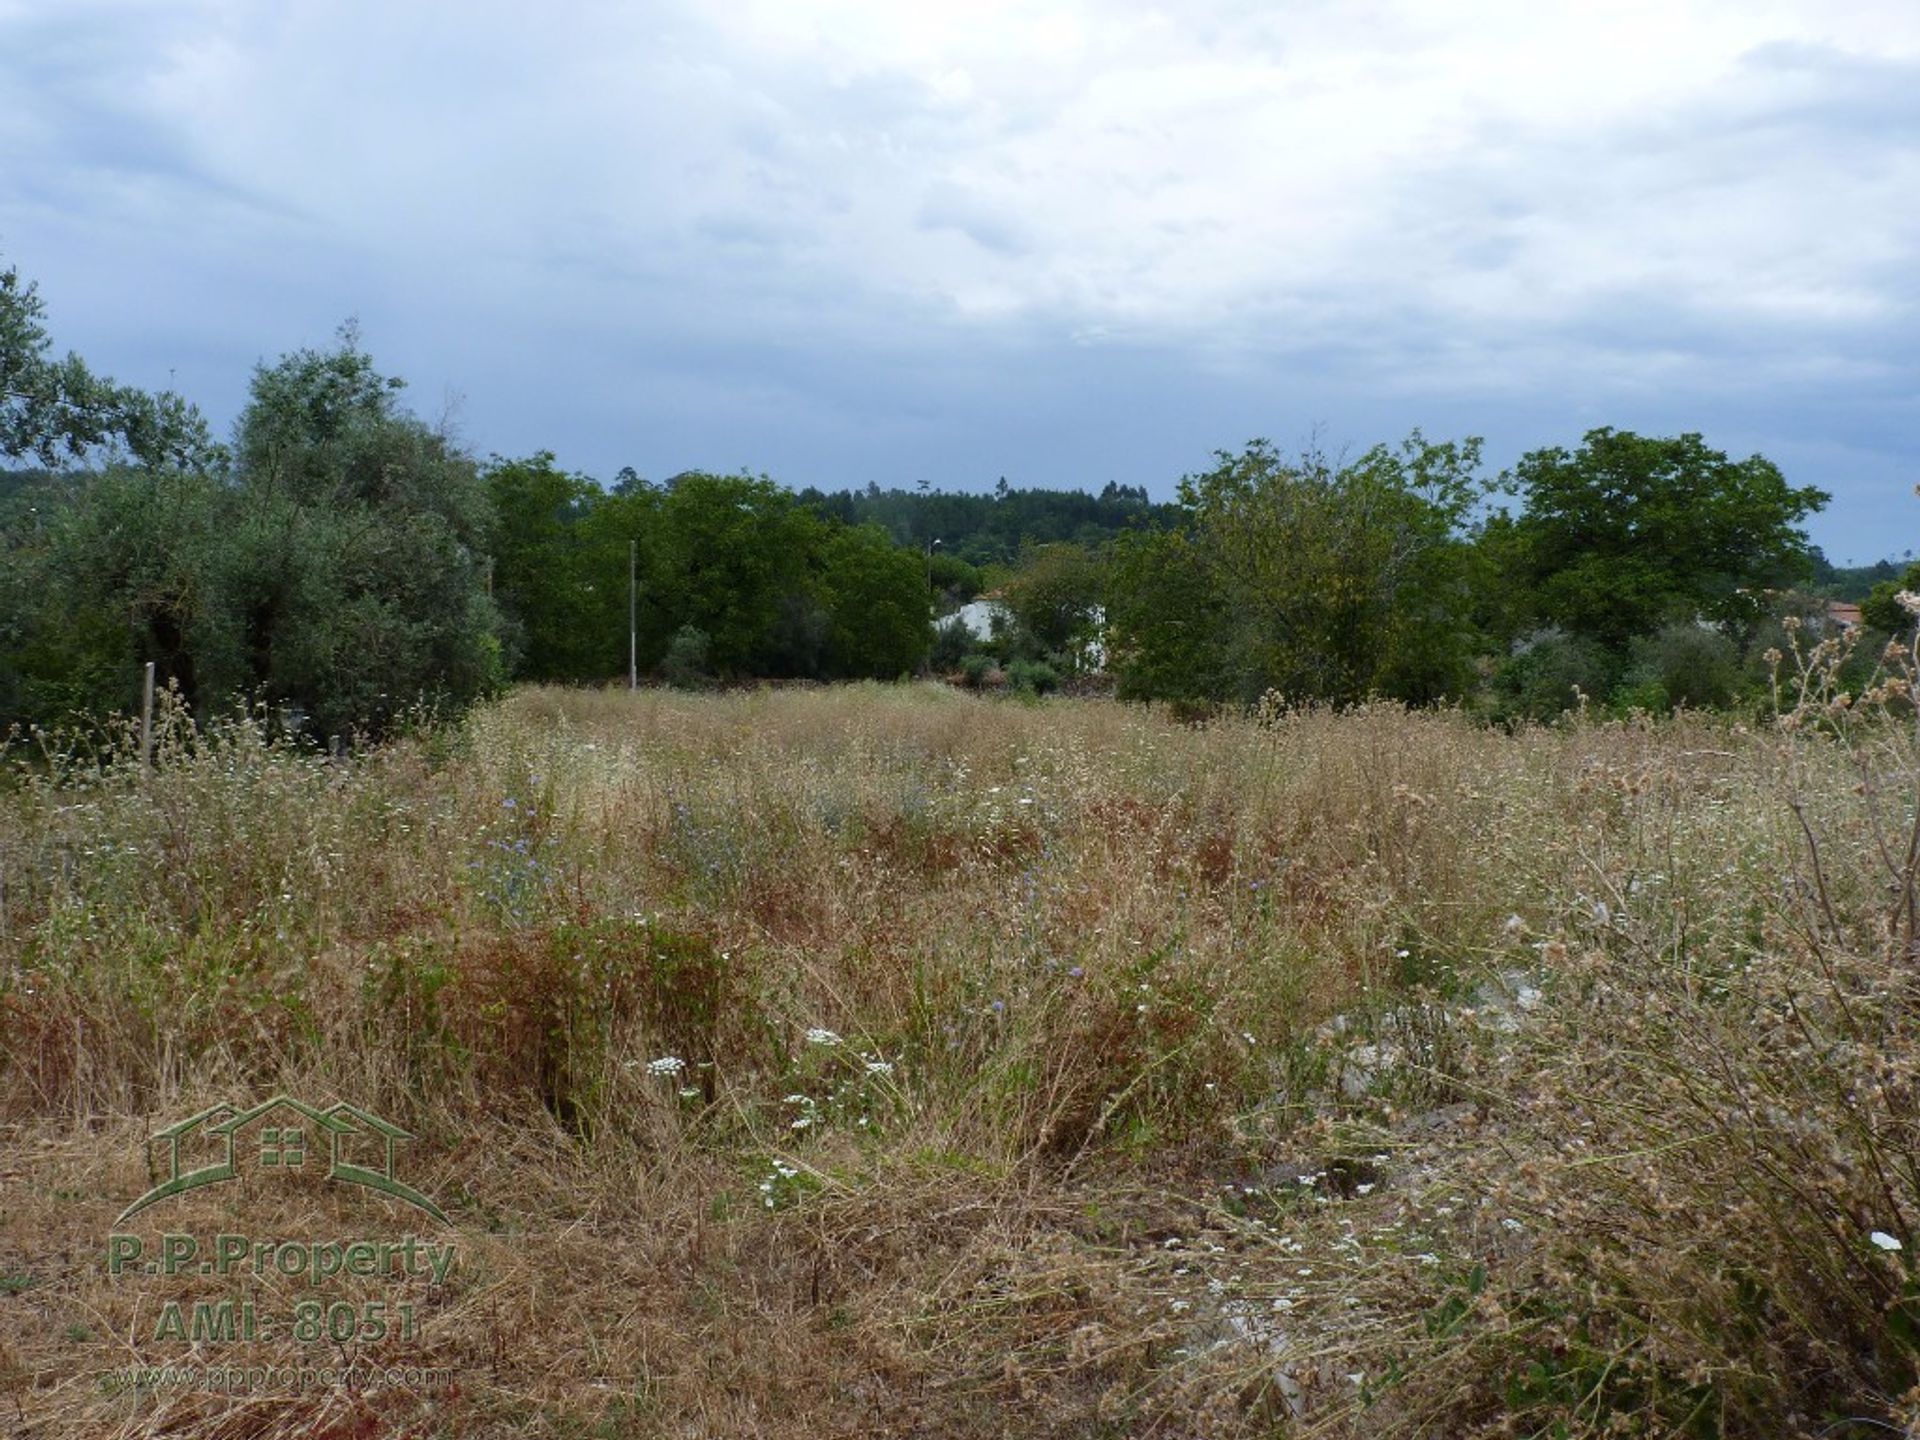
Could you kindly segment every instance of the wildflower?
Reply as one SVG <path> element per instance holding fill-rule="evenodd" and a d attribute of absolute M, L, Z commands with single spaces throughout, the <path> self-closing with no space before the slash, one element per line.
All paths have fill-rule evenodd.
<path fill-rule="evenodd" d="M 662 1077 L 671 1077 L 676 1076 L 685 1069 L 685 1061 L 676 1056 L 668 1055 L 650 1061 L 646 1068 L 650 1074 Z"/>
<path fill-rule="evenodd" d="M 1070 968 L 1068 972 L 1069 977 L 1077 980 L 1084 977 L 1084 971 L 1083 967 L 1077 965 Z"/>
<path fill-rule="evenodd" d="M 1871 1233 L 1869 1238 L 1872 1244 L 1884 1251 L 1893 1252 L 1901 1251 L 1904 1247 L 1901 1241 L 1887 1232 L 1876 1230 Z"/>
<path fill-rule="evenodd" d="M 866 1073 L 879 1076 L 891 1076 L 895 1067 L 889 1062 L 875 1059 L 866 1061 L 865 1066 Z"/>
<path fill-rule="evenodd" d="M 1920 595 L 1910 590 L 1903 589 L 1895 593 L 1894 602 L 1911 615 L 1920 616 Z"/>
<path fill-rule="evenodd" d="M 844 1043 L 842 1037 L 829 1029 L 815 1027 L 808 1030 L 805 1035 L 806 1041 L 810 1044 L 832 1047 L 840 1046 Z"/>

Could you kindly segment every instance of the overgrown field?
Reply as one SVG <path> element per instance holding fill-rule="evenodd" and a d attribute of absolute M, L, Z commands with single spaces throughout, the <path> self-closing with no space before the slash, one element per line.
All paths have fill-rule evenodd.
<path fill-rule="evenodd" d="M 38 754 L 0 793 L 0 1430 L 30 1436 L 1698 1435 L 1863 1437 L 1911 1427 L 1919 1325 L 1915 796 L 1920 754 L 1899 687 L 1843 703 L 1814 694 L 1787 728 L 1698 719 L 1493 732 L 1454 716 L 1381 707 L 1183 725 L 1160 713 L 1095 701 L 1024 705 L 917 686 L 685 696 L 527 690 L 441 734 L 336 763 L 266 742 L 245 725 L 168 732 L 157 766 Z M 107 1272 L 110 1233 L 310 1238 L 413 1233 L 459 1245 L 443 1283 L 337 1276 L 335 1291 L 414 1304 L 421 1334 L 344 1343 L 153 1339 L 162 1304 L 238 1293 L 219 1277 Z M 398 1169 L 448 1213 L 447 1228 L 382 1197 L 257 1170 L 115 1219 L 155 1178 L 148 1137 L 219 1101 L 246 1106 L 284 1091 L 318 1106 L 344 1099 L 407 1129 Z M 436 1379 L 226 1392 L 127 1380 L 133 1362 L 358 1360 L 439 1369 Z M 284 1312 L 307 1282 L 270 1273 L 245 1293 Z"/>

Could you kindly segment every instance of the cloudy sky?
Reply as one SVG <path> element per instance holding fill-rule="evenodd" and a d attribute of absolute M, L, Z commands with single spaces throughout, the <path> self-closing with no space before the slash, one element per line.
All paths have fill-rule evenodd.
<path fill-rule="evenodd" d="M 1254 436 L 1359 447 L 1421 427 L 1431 438 L 1483 434 L 1495 465 L 1603 424 L 1660 433 L 1696 430 L 1737 455 L 1760 451 L 1836 497 L 1813 531 L 1836 560 L 1902 552 L 1920 522 L 1920 3 L 1910 0 L 1191 0 L 1164 6 L 1124 0 L 712 0 L 707 5 L 326 0 L 0 0 L 0 260 L 39 282 L 56 341 L 120 380 L 181 389 L 224 426 L 239 411 L 253 364 L 328 339 L 346 316 L 428 419 L 448 413 L 477 453 L 546 450 L 588 474 L 751 468 L 791 484 L 1143 484 L 1163 496 L 1181 474 Z"/>

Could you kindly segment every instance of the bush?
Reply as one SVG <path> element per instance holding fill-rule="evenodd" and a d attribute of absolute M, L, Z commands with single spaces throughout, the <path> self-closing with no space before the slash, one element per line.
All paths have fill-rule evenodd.
<path fill-rule="evenodd" d="M 964 622 L 956 616 L 942 623 L 936 628 L 928 663 L 935 672 L 948 673 L 963 666 L 974 644 L 974 637 Z"/>
<path fill-rule="evenodd" d="M 1607 696 L 1614 690 L 1618 664 L 1598 643 L 1549 630 L 1528 639 L 1496 672 L 1491 683 L 1490 710 L 1495 719 L 1510 722 L 1522 720 L 1550 721 L 1578 704 L 1579 696 Z"/>
<path fill-rule="evenodd" d="M 1737 702 L 1742 688 L 1738 647 L 1720 631 L 1681 622 L 1634 643 L 1626 683 L 1635 693 L 1658 698 L 1658 704 L 1643 700 L 1633 702 L 1650 709 L 1681 707 L 1696 709 L 1725 708 Z"/>
<path fill-rule="evenodd" d="M 710 639 L 706 632 L 691 624 L 685 624 L 674 634 L 662 662 L 662 672 L 668 683 L 678 688 L 696 688 L 712 678 L 709 665 Z"/>
<path fill-rule="evenodd" d="M 1060 681 L 1059 673 L 1053 666 L 1043 661 L 1016 659 L 1009 663 L 1006 673 L 1008 682 L 1014 690 L 1024 693 L 1037 694 L 1051 693 L 1058 688 Z"/>

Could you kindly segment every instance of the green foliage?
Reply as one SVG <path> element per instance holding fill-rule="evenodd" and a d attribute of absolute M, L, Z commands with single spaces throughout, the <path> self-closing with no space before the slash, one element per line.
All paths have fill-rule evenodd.
<path fill-rule="evenodd" d="M 213 694 L 242 690 L 303 708 L 320 734 L 384 729 L 399 713 L 425 700 L 461 704 L 491 691 L 503 677 L 494 607 L 485 592 L 485 547 L 491 525 L 487 493 L 471 460 L 397 404 L 402 381 L 380 376 L 349 325 L 330 351 L 301 350 L 257 371 L 238 437 L 229 537 L 217 568 L 222 642 L 209 646 L 205 680 Z"/>
<path fill-rule="evenodd" d="M 8 562 L 0 588 L 0 720 L 46 723 L 133 706 L 143 661 L 204 713 L 244 694 L 306 716 L 315 733 L 378 732 L 421 703 L 463 703 L 491 690 L 504 674 L 495 614 L 483 588 L 489 504 L 469 459 L 397 406 L 398 381 L 381 377 L 349 328 L 334 351 L 301 351 L 257 372 L 230 471 L 157 464 L 111 467 L 26 487 L 7 508 L 3 543 Z M 96 432 L 69 430 L 60 441 L 76 454 L 96 444 Z M 130 450 L 148 433 L 135 426 L 119 436 Z M 13 416 L 16 439 L 31 410 Z"/>
<path fill-rule="evenodd" d="M 929 666 L 937 673 L 949 672 L 961 666 L 973 651 L 975 638 L 961 618 L 955 617 L 935 627 L 928 659 Z"/>
<path fill-rule="evenodd" d="M 1042 661 L 1020 658 L 1011 661 L 1007 667 L 1006 673 L 1009 684 L 1016 692 L 1039 695 L 1050 693 L 1059 687 L 1059 674 L 1053 667 Z"/>
<path fill-rule="evenodd" d="M 46 310 L 35 286 L 10 268 L 0 272 L 0 459 L 31 457 L 47 468 L 104 451 L 149 467 L 217 466 L 220 456 L 198 411 L 171 392 L 154 395 L 95 376 L 76 354 L 54 360 L 51 341 L 41 322 Z"/>
<path fill-rule="evenodd" d="M 1229 613 L 1224 593 L 1206 562 L 1203 547 L 1185 530 L 1124 535 L 1116 543 L 1110 573 L 1108 609 L 1109 665 L 1118 677 L 1118 694 L 1124 699 L 1200 702 L 1228 693 L 1233 681 L 1228 646 Z"/>
<path fill-rule="evenodd" d="M 1914 628 L 1915 615 L 1901 605 L 1896 597 L 1903 592 L 1912 593 L 1920 591 L 1920 561 L 1910 565 L 1895 579 L 1883 580 L 1875 584 L 1861 603 L 1861 616 L 1864 624 L 1887 635 L 1905 635 Z"/>
<path fill-rule="evenodd" d="M 609 671 L 607 645 L 620 628 L 607 625 L 606 609 L 626 601 L 625 583 L 614 583 L 603 558 L 625 565 L 625 555 L 603 557 L 589 544 L 593 537 L 578 523 L 601 494 L 592 480 L 560 471 L 550 451 L 521 460 L 495 458 L 483 474 L 493 512 L 488 548 L 492 559 L 492 582 L 511 641 L 508 653 L 518 674 L 543 681 Z"/>
<path fill-rule="evenodd" d="M 1013 563 L 1027 546 L 1070 543 L 1094 549 L 1133 529 L 1161 529 L 1178 521 L 1176 507 L 1151 502 L 1144 488 L 1109 484 L 1096 495 L 1079 490 L 1010 487 L 1003 479 L 993 493 L 979 494 L 869 486 L 864 490 L 827 493 L 811 488 L 801 491 L 798 500 L 823 518 L 850 525 L 878 523 L 898 544 L 925 552 L 933 541 L 941 542 L 934 554 L 932 584 L 957 604 L 993 584 L 979 575 L 942 569 L 942 560 L 971 567 Z"/>
<path fill-rule="evenodd" d="M 495 594 L 511 622 L 518 674 L 545 679 L 601 682 L 627 668 L 629 549 L 637 556 L 637 658 L 642 670 L 664 670 L 677 637 L 690 627 L 707 636 L 700 675 L 889 679 L 919 667 L 931 639 L 926 566 L 924 555 L 896 546 L 877 527 L 828 523 L 766 477 L 688 472 L 657 488 L 633 479 L 609 494 L 582 477 L 564 475 L 545 453 L 523 461 L 497 461 L 487 474 L 495 505 Z M 686 674 L 683 654 L 673 673 Z"/>
<path fill-rule="evenodd" d="M 1023 553 L 1017 574 L 1005 589 L 1005 602 L 1018 626 L 1045 652 L 1061 654 L 1078 669 L 1089 643 L 1096 638 L 1102 596 L 1106 587 L 1106 567 L 1101 558 L 1083 546 L 1069 543 L 1029 546 Z"/>
<path fill-rule="evenodd" d="M 707 633 L 688 623 L 676 631 L 661 662 L 661 670 L 668 682 L 679 688 L 694 688 L 710 679 L 711 640 Z"/>
<path fill-rule="evenodd" d="M 980 688 L 987 684 L 989 678 L 997 668 L 994 658 L 989 654 L 976 651 L 965 656 L 962 665 L 963 679 L 969 688 Z"/>
<path fill-rule="evenodd" d="M 1603 699 L 1614 691 L 1620 674 L 1617 656 L 1592 640 L 1551 631 L 1529 638 L 1495 673 L 1490 688 L 1490 710 L 1494 718 L 1508 722 L 1520 720 L 1549 721 L 1578 706 L 1582 698 Z"/>
<path fill-rule="evenodd" d="M 1743 688 L 1740 650 L 1725 634 L 1695 624 L 1680 623 L 1667 626 L 1657 633 L 1634 642 L 1626 678 L 1629 684 L 1658 690 L 1659 703 L 1644 706 L 1650 709 L 1683 706 L 1694 709 L 1724 708 L 1736 703 Z"/>
<path fill-rule="evenodd" d="M 832 622 L 827 654 L 827 673 L 837 677 L 893 678 L 918 668 L 931 643 L 931 623 L 924 576 L 918 557 L 892 543 L 884 531 L 874 526 L 862 526 L 832 531 L 821 547 L 821 595 Z"/>
<path fill-rule="evenodd" d="M 936 548 L 927 558 L 928 580 L 942 609 L 957 607 L 975 598 L 986 586 L 981 568 L 947 552 L 944 548 Z"/>
<path fill-rule="evenodd" d="M 1704 618 L 1738 629 L 1751 629 L 1769 609 L 1766 592 L 1785 588 L 1811 576 L 1809 544 L 1798 525 L 1830 498 L 1817 488 L 1790 486 L 1777 467 L 1759 455 L 1737 462 L 1708 447 L 1697 433 L 1664 440 L 1606 428 L 1589 432 L 1579 450 L 1543 449 L 1523 457 L 1510 482 L 1523 501 L 1509 580 L 1528 598 L 1535 619 L 1617 649 L 1670 623 Z"/>
<path fill-rule="evenodd" d="M 1129 537 L 1116 548 L 1110 608 L 1113 656 L 1123 695 L 1181 700 L 1236 699 L 1248 703 L 1275 689 L 1289 698 L 1352 702 L 1377 693 L 1424 703 L 1460 692 L 1469 681 L 1475 638 L 1467 619 L 1472 557 L 1463 532 L 1478 496 L 1479 442 L 1432 444 L 1416 433 L 1395 450 L 1379 445 L 1351 464 L 1338 466 L 1316 451 L 1288 460 L 1262 440 L 1237 455 L 1220 451 L 1216 469 L 1180 482 L 1187 523 L 1176 536 Z"/>
<path fill-rule="evenodd" d="M 97 714 L 137 704 L 141 664 L 154 659 L 160 685 L 177 684 L 190 694 L 196 686 L 195 653 L 205 642 L 210 563 L 222 538 L 223 493 L 215 481 L 197 472 L 115 469 L 43 489 L 0 538 L 7 562 L 0 572 L 0 718 L 49 724 L 79 714 Z"/>
<path fill-rule="evenodd" d="M 712 666 L 722 675 L 795 673 L 772 642 L 785 603 L 810 591 L 809 557 L 821 522 L 795 504 L 791 496 L 765 477 L 721 476 L 695 472 L 678 477 L 661 503 L 653 580 L 675 625 L 696 624 L 710 635 Z"/>

